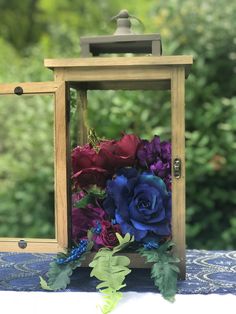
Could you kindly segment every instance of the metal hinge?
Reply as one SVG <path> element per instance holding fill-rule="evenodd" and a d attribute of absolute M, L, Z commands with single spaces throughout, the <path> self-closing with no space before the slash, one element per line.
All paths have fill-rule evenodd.
<path fill-rule="evenodd" d="M 181 160 L 179 158 L 175 158 L 174 161 L 173 166 L 173 170 L 174 176 L 177 180 L 178 179 L 181 177 Z"/>

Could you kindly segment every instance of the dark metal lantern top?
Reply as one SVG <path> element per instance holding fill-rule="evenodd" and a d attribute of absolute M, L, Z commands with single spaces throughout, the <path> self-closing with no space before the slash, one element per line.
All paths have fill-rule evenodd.
<path fill-rule="evenodd" d="M 138 18 L 129 14 L 127 10 L 122 10 L 110 20 L 117 20 L 117 28 L 114 35 L 110 35 L 89 37 L 80 37 L 81 53 L 81 57 L 99 56 L 100 54 L 119 53 L 147 54 L 157 55 L 157 56 L 162 54 L 162 49 L 161 38 L 160 34 L 137 35 L 132 31 L 130 18 L 134 18 L 141 22 Z"/>
<path fill-rule="evenodd" d="M 123 35 L 134 34 L 134 33 L 131 28 L 131 23 L 130 18 L 133 18 L 137 20 L 141 23 L 142 23 L 139 19 L 134 16 L 130 15 L 127 10 L 124 9 L 119 12 L 118 15 L 117 15 L 110 19 L 112 20 L 116 20 L 117 22 L 117 28 L 114 34 L 115 35 Z"/>

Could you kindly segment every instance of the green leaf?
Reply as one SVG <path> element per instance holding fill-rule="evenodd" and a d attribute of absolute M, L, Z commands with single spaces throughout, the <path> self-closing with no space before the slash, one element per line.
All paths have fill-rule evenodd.
<path fill-rule="evenodd" d="M 89 239 L 89 245 L 92 241 L 93 235 L 93 232 L 90 230 L 88 230 L 87 235 L 88 241 Z"/>
<path fill-rule="evenodd" d="M 116 252 L 120 251 L 124 249 L 126 247 L 132 242 L 134 241 L 134 236 L 131 236 L 128 232 L 124 237 L 123 239 L 122 236 L 118 233 L 116 233 L 116 236 L 119 242 L 119 245 L 113 248 L 113 251 Z"/>
<path fill-rule="evenodd" d="M 154 280 L 154 284 L 158 287 L 163 297 L 168 300 L 172 302 L 174 301 L 174 297 L 176 293 L 177 289 L 177 281 L 179 270 L 177 263 L 179 263 L 179 259 L 173 255 L 171 250 L 174 245 L 173 241 L 167 241 L 157 249 L 148 250 L 143 248 L 139 249 L 138 251 L 141 255 L 145 257 L 147 262 L 151 262 L 154 263 L 151 270 L 151 276 Z"/>
<path fill-rule="evenodd" d="M 114 310 L 117 305 L 119 301 L 122 297 L 122 293 L 120 292 L 115 291 L 110 288 L 108 288 L 102 290 L 104 303 L 103 308 L 102 306 L 101 310 L 103 314 L 107 314 Z"/>
<path fill-rule="evenodd" d="M 168 262 L 164 262 L 161 260 L 153 265 L 151 272 L 151 278 L 153 278 L 155 284 L 159 289 L 163 297 L 169 301 L 173 302 L 175 300 L 175 296 L 177 289 L 177 280 L 178 272 L 175 271 Z"/>
<path fill-rule="evenodd" d="M 42 289 L 52 291 L 54 290 L 47 284 L 46 280 L 42 279 L 44 278 L 40 276 L 39 279 L 40 277 L 40 285 Z"/>
<path fill-rule="evenodd" d="M 157 250 L 147 250 L 144 248 L 142 248 L 138 250 L 139 253 L 146 258 L 146 262 L 157 262 L 159 258 L 159 254 Z"/>
<path fill-rule="evenodd" d="M 58 290 L 65 289 L 70 282 L 70 276 L 72 275 L 73 267 L 71 263 L 70 263 L 63 265 L 58 265 L 55 261 L 51 263 L 50 264 L 50 269 L 48 273 L 48 277 L 49 277 L 47 286 L 48 285 L 51 289 L 52 290 Z M 40 287 L 44 288 L 43 286 Z"/>
<path fill-rule="evenodd" d="M 90 194 L 86 194 L 88 195 L 85 195 L 82 199 L 77 202 L 76 202 L 75 206 L 78 208 L 85 208 L 87 205 L 92 203 L 93 201 L 93 199 L 91 195 Z"/>
<path fill-rule="evenodd" d="M 106 191 L 95 185 L 93 186 L 89 189 L 88 194 L 92 195 L 95 198 L 103 199 L 106 195 Z"/>
<path fill-rule="evenodd" d="M 113 256 L 112 260 L 111 261 L 112 265 L 127 266 L 130 264 L 130 259 L 128 257 L 124 256 Z"/>
<path fill-rule="evenodd" d="M 88 141 L 92 146 L 95 150 L 97 153 L 99 150 L 99 144 L 101 139 L 100 139 L 96 133 L 96 131 L 92 128 L 90 128 L 88 132 Z"/>
<path fill-rule="evenodd" d="M 75 269 L 81 265 L 81 261 L 85 259 L 86 254 L 90 251 L 93 245 L 94 244 L 90 241 L 88 244 L 87 250 L 80 258 L 75 261 L 60 265 L 55 261 L 51 262 L 50 264 L 50 268 L 47 274 L 48 278 L 48 282 L 40 276 L 40 284 L 43 290 L 53 290 L 55 291 L 65 289 L 70 282 L 70 278 L 74 269 Z M 70 254 L 59 253 L 58 252 L 57 257 L 57 258 L 61 257 L 65 258 Z"/>
<path fill-rule="evenodd" d="M 124 283 L 125 277 L 132 271 L 127 267 L 130 263 L 130 259 L 126 256 L 115 256 L 114 254 L 118 252 L 131 243 L 135 239 L 128 234 L 126 234 L 123 238 L 120 234 L 116 234 L 117 238 L 120 244 L 112 249 L 106 248 L 101 248 L 92 261 L 89 266 L 93 268 L 90 275 L 91 277 L 94 276 L 102 282 L 98 284 L 96 288 L 101 290 L 104 295 L 104 299 L 105 303 L 102 309 L 102 313 L 109 313 L 115 307 L 117 303 L 120 299 L 122 295 L 119 291 L 122 288 L 127 284 Z"/>
<path fill-rule="evenodd" d="M 87 193 L 82 199 L 77 202 L 76 203 L 76 207 L 80 208 L 84 208 L 89 204 L 94 203 L 97 199 L 101 199 L 105 198 L 106 194 L 105 190 L 103 190 L 100 188 L 96 186 L 92 186 L 87 192 Z"/>

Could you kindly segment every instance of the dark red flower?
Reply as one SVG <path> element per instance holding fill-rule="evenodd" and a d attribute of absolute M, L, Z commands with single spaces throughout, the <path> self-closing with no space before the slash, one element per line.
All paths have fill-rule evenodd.
<path fill-rule="evenodd" d="M 92 167 L 90 168 L 86 168 L 77 172 L 74 176 L 73 174 L 73 179 L 75 179 L 76 185 L 77 186 L 81 187 L 79 188 L 84 188 L 88 187 L 92 185 L 96 185 L 100 187 L 104 187 L 106 184 L 107 179 L 110 177 L 110 173 L 105 169 L 96 167 Z"/>
<path fill-rule="evenodd" d="M 130 135 L 125 134 L 119 141 L 111 140 L 106 140 L 102 141 L 98 144 L 97 151 L 89 144 L 87 144 L 81 147 L 79 146 L 75 148 L 72 152 L 72 158 L 73 178 L 75 182 L 76 187 L 85 188 L 95 184 L 101 187 L 105 187 L 106 181 L 109 177 L 110 179 L 117 169 L 127 166 L 133 166 L 135 162 L 137 148 L 141 140 L 136 136 L 132 134 Z"/>
<path fill-rule="evenodd" d="M 104 141 L 100 143 L 100 149 L 99 153 L 103 160 L 107 160 L 107 165 L 113 169 L 117 169 L 122 167 L 131 166 L 134 164 L 136 155 L 137 148 L 140 142 L 140 140 L 136 135 L 130 134 L 126 134 L 118 141 Z"/>
<path fill-rule="evenodd" d="M 105 220 L 100 222 L 100 227 L 101 229 L 99 233 L 98 234 L 94 233 L 93 240 L 95 244 L 95 246 L 102 247 L 106 246 L 104 247 L 112 248 L 118 244 L 118 240 L 115 233 L 121 233 L 120 227 L 118 224 L 114 225 L 113 226 L 110 222 Z"/>

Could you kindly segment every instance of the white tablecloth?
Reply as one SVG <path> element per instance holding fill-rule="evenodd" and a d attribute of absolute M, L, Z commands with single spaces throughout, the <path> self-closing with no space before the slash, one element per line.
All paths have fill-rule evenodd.
<path fill-rule="evenodd" d="M 116 308 L 111 314 L 116 314 L 120 313 L 125 314 L 175 314 L 179 313 L 184 314 L 203 314 L 208 313 L 213 314 L 236 313 L 236 295 L 229 294 L 225 295 L 210 294 L 208 295 L 176 295 L 176 301 L 172 304 L 162 298 L 159 294 L 151 293 L 126 292 Z M 100 293 L 74 292 L 24 292 L 0 291 L 0 314 L 48 314 L 52 313 L 59 314 L 97 314 L 102 313 L 98 306 L 102 304 L 102 299 Z"/>

